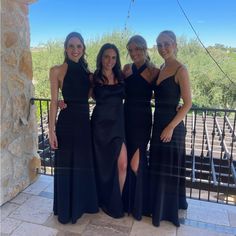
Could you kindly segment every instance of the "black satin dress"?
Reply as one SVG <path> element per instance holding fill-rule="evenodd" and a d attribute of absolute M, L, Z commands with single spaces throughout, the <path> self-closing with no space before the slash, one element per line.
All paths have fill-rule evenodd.
<path fill-rule="evenodd" d="M 118 169 L 118 159 L 122 145 L 125 141 L 123 101 L 124 97 L 124 84 L 120 83 L 113 85 L 106 85 L 96 84 L 94 88 L 94 97 L 96 101 L 96 105 L 93 111 L 91 119 L 92 123 L 93 143 L 96 173 L 99 204 L 103 211 L 112 217 L 117 218 L 124 216 L 122 197 L 119 186 Z"/>
<path fill-rule="evenodd" d="M 160 140 L 160 136 L 163 130 L 174 117 L 176 114 L 176 108 L 179 103 L 180 97 L 180 87 L 175 81 L 175 75 L 165 78 L 158 86 L 154 84 L 155 100 L 155 105 L 154 122 L 150 147 L 150 192 L 152 221 L 154 226 L 159 226 L 161 220 L 166 220 L 172 222 L 174 225 L 179 226 L 178 209 L 187 209 L 187 205 L 185 187 L 185 129 L 183 121 L 179 123 L 174 130 L 171 142 L 165 143 Z"/>
<path fill-rule="evenodd" d="M 127 176 L 123 194 L 123 198 L 125 209 L 128 213 L 132 213 L 133 217 L 138 220 L 141 220 L 142 215 L 146 215 L 149 211 L 148 206 L 148 171 L 147 146 L 150 138 L 152 123 L 151 99 L 152 95 L 152 85 L 143 78 L 141 74 L 147 67 L 146 63 L 138 69 L 133 63 L 132 68 L 132 75 L 125 79 L 125 89 L 126 95 L 124 107 L 125 109 L 125 121 L 126 139 L 128 158 Z M 130 163 L 133 156 L 137 150 L 139 150 L 140 156 L 138 170 L 135 174 L 131 169 Z"/>
<path fill-rule="evenodd" d="M 90 83 L 88 75 L 80 61 L 77 63 L 67 59 L 68 69 L 63 82 L 62 92 L 64 100 L 67 105 L 66 109 L 60 111 L 56 125 L 56 133 L 58 141 L 58 148 L 55 152 L 55 164 L 54 187 L 54 207 L 53 205 L 54 214 L 58 216 L 58 221 L 65 224 L 69 222 L 76 223 L 76 221 L 84 213 L 93 213 L 98 212 L 98 206 L 96 188 L 94 166 L 92 154 L 92 146 L 90 122 L 89 117 L 88 94 L 90 87 Z"/>

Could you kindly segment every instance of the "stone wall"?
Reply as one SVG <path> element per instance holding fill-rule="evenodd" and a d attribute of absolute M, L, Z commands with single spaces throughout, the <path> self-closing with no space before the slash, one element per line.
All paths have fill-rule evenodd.
<path fill-rule="evenodd" d="M 30 49 L 30 36 L 28 14 L 28 5 L 36 0 L 1 0 L 1 138 L 1 157 L 0 161 L 1 165 L 1 192 L 0 205 L 11 199 L 37 178 L 36 169 L 40 163 L 37 152 L 37 127 L 34 106 L 30 106 L 30 98 L 34 96 L 34 88 L 32 82 L 32 61 Z"/>

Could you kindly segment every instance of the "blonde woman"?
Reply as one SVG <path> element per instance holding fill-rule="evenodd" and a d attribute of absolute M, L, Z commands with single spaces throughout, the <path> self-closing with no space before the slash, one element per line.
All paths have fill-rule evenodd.
<path fill-rule="evenodd" d="M 147 150 L 147 146 L 150 138 L 152 123 L 151 101 L 152 95 L 152 84 L 159 71 L 150 61 L 147 50 L 147 44 L 145 39 L 139 35 L 135 35 L 130 38 L 127 44 L 127 48 L 129 55 L 133 62 L 134 63 L 125 65 L 123 70 L 125 75 L 125 89 L 126 95 L 124 107 L 125 115 L 125 119 L 126 139 L 128 160 L 127 175 L 123 196 L 125 210 L 132 213 L 133 217 L 138 220 L 141 220 L 142 215 L 147 215 L 149 211 L 148 208 L 148 171 Z"/>
<path fill-rule="evenodd" d="M 176 35 L 171 31 L 162 31 L 157 38 L 157 48 L 160 55 L 164 60 L 163 64 L 154 86 L 155 100 L 155 107 L 154 120 L 150 150 L 150 195 L 152 222 L 154 226 L 159 226 L 161 220 L 166 220 L 172 222 L 175 226 L 179 226 L 178 209 L 187 209 L 187 205 L 185 189 L 185 129 L 183 119 L 191 107 L 191 94 L 189 76 L 186 67 L 176 59 L 177 49 Z M 180 108 L 176 110 L 181 97 L 184 103 Z"/>

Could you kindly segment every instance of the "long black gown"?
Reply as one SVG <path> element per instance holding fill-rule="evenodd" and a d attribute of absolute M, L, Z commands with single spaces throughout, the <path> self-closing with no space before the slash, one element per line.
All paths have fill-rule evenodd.
<path fill-rule="evenodd" d="M 150 146 L 150 172 L 151 212 L 153 225 L 159 226 L 161 220 L 167 220 L 172 222 L 179 227 L 178 209 L 187 209 L 187 205 L 185 187 L 185 129 L 183 121 L 179 123 L 174 130 L 171 142 L 165 143 L 160 140 L 160 135 L 163 130 L 174 117 L 176 114 L 176 108 L 180 99 L 180 87 L 175 81 L 175 74 L 162 81 L 159 85 L 155 84 L 154 86 L 155 100 L 155 107 L 154 120 L 151 143 Z"/>
<path fill-rule="evenodd" d="M 88 94 L 90 86 L 88 75 L 80 61 L 77 63 L 67 59 L 68 69 L 63 82 L 62 92 L 64 100 L 67 105 L 66 109 L 60 111 L 56 125 L 56 133 L 58 141 L 58 148 L 55 152 L 55 165 L 54 188 L 54 207 L 53 205 L 54 214 L 58 216 L 58 221 L 62 223 L 66 223 L 70 222 L 75 223 L 78 218 L 84 213 L 93 213 L 98 212 L 98 207 L 96 189 L 95 176 L 93 164 L 92 149 L 91 130 L 89 117 Z"/>
<path fill-rule="evenodd" d="M 121 218 L 124 214 L 122 196 L 120 191 L 118 173 L 118 159 L 122 145 L 125 141 L 123 101 L 124 95 L 124 85 L 121 83 L 113 85 L 106 85 L 96 84 L 94 88 L 94 96 L 96 101 L 96 105 L 93 111 L 91 120 L 92 122 L 93 142 L 95 162 L 98 193 L 99 205 L 107 214 L 115 218 Z"/>
<path fill-rule="evenodd" d="M 126 137 L 128 160 L 127 176 L 123 193 L 123 198 L 125 209 L 128 213 L 132 213 L 133 217 L 138 220 L 141 220 L 142 216 L 148 214 L 148 171 L 147 148 L 148 143 L 150 139 L 152 123 L 151 99 L 152 95 L 152 85 L 142 77 L 141 73 L 147 68 L 146 64 L 142 65 L 138 70 L 134 63 L 132 66 L 132 75 L 131 75 L 125 79 L 125 88 L 126 95 L 124 107 L 125 109 L 125 123 Z M 139 150 L 140 156 L 138 170 L 135 174 L 131 169 L 130 163 L 133 156 L 137 150 Z"/>

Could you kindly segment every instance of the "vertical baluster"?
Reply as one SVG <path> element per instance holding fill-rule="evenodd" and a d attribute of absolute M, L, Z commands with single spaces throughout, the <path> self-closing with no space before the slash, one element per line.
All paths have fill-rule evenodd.
<path fill-rule="evenodd" d="M 234 165 L 233 158 L 234 142 L 236 137 L 235 134 L 236 116 L 236 112 L 234 112 L 234 123 L 232 128 L 232 126 L 229 119 L 228 120 L 226 116 L 226 122 L 227 120 L 228 124 L 231 134 L 231 145 L 230 149 L 229 158 L 228 162 L 229 162 L 228 174 L 228 178 L 227 183 L 228 181 L 227 196 L 227 205 L 229 202 L 229 196 L 230 182 L 232 177 L 232 183 L 233 181 L 236 186 L 236 170 Z"/>
<path fill-rule="evenodd" d="M 213 154 L 214 152 L 214 145 L 215 137 L 216 131 L 215 133 L 216 123 L 216 111 L 214 111 L 213 116 L 213 123 L 211 137 L 211 145 L 210 160 L 211 174 L 213 182 L 212 184 L 215 186 L 216 184 L 217 186 L 217 180 L 216 178 L 215 167 Z"/>
<path fill-rule="evenodd" d="M 201 187 L 202 179 L 202 174 L 203 164 L 204 154 L 203 150 L 204 148 L 205 130 L 206 114 L 206 110 L 204 110 L 202 116 L 203 125 L 202 138 L 201 148 L 200 161 L 200 172 L 199 176 L 200 180 L 199 183 L 200 181 L 200 185 Z M 198 198 L 200 201 L 201 197 L 201 188 L 199 188 L 199 194 Z"/>
<path fill-rule="evenodd" d="M 50 169 L 50 174 L 53 175 L 53 162 L 52 157 L 53 159 L 53 154 L 50 144 L 49 145 L 49 157 L 50 161 L 49 159 Z M 47 113 L 47 123 L 48 129 L 47 127 L 48 133 L 48 139 L 49 137 L 49 101 L 46 101 Z"/>
<path fill-rule="evenodd" d="M 43 169 L 44 167 L 44 174 L 46 173 L 45 158 L 45 145 L 44 132 L 43 121 L 42 106 L 42 100 L 39 101 L 40 109 L 40 123 L 41 127 L 42 143 L 42 147 L 43 151 L 42 154 L 42 158 L 44 162 Z"/>
<path fill-rule="evenodd" d="M 194 150 L 195 144 L 196 126 L 195 128 L 196 120 L 196 113 L 193 109 L 192 115 L 192 119 L 191 136 L 191 153 L 190 151 L 191 157 L 192 170 L 191 177 L 191 181 L 190 194 L 190 198 L 192 198 L 192 189 L 193 191 L 192 185 L 194 184 L 192 184 L 195 180 L 195 171 L 194 173 L 195 164 L 194 160 L 195 154 Z"/>

